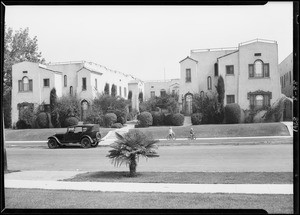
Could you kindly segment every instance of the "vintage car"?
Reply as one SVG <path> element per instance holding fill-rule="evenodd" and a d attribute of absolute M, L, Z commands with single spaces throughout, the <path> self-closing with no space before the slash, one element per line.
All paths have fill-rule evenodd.
<path fill-rule="evenodd" d="M 69 126 L 66 133 L 56 133 L 55 135 L 48 137 L 48 147 L 52 149 L 72 144 L 77 144 L 79 143 L 83 148 L 96 147 L 97 147 L 100 141 L 101 141 L 101 137 L 99 125 L 91 124 L 85 124 L 81 125 Z"/>

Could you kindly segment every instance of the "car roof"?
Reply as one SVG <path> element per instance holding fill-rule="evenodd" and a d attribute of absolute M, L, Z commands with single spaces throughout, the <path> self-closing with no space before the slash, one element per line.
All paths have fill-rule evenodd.
<path fill-rule="evenodd" d="M 82 124 L 84 125 L 80 125 L 68 126 L 68 128 L 73 127 L 88 127 L 99 126 L 96 124 Z"/>

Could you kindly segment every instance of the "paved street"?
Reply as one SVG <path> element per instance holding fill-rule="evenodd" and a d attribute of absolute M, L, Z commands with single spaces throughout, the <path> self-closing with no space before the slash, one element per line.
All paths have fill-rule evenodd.
<path fill-rule="evenodd" d="M 196 172 L 207 171 L 212 172 L 216 171 L 225 172 L 293 172 L 293 144 L 283 144 L 281 145 L 230 145 L 180 146 L 161 146 L 158 150 L 160 157 L 146 160 L 141 158 L 138 165 L 138 171 L 181 171 Z M 13 170 L 26 170 L 79 171 L 126 171 L 129 169 L 125 165 L 120 167 L 114 167 L 106 156 L 111 147 L 102 147 L 86 149 L 78 148 L 65 148 L 52 150 L 44 146 L 39 147 L 17 147 L 7 148 L 8 169 Z"/>

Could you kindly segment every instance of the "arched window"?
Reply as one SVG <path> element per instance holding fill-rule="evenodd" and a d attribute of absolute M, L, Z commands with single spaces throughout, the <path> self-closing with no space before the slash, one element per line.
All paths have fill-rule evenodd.
<path fill-rule="evenodd" d="M 261 95 L 257 95 L 255 98 L 255 106 L 258 108 L 263 107 L 263 105 L 264 97 Z"/>
<path fill-rule="evenodd" d="M 67 87 L 67 75 L 64 75 L 64 87 Z"/>
<path fill-rule="evenodd" d="M 212 89 L 212 85 L 211 78 L 209 75 L 207 79 L 207 84 L 208 90 L 211 90 Z"/>
<path fill-rule="evenodd" d="M 261 60 L 259 59 L 254 62 L 254 64 L 249 64 L 248 71 L 249 69 L 249 76 L 250 78 L 253 77 L 257 78 L 270 77 L 269 72 L 269 63 L 265 63 Z"/>
<path fill-rule="evenodd" d="M 166 90 L 162 89 L 160 92 L 161 97 L 166 96 Z"/>
<path fill-rule="evenodd" d="M 18 82 L 19 88 L 19 92 L 25 92 L 32 91 L 32 80 L 30 79 L 26 76 L 24 76 L 21 81 L 20 79 Z"/>
<path fill-rule="evenodd" d="M 74 87 L 70 86 L 70 94 L 72 97 L 73 93 L 73 88 Z"/>

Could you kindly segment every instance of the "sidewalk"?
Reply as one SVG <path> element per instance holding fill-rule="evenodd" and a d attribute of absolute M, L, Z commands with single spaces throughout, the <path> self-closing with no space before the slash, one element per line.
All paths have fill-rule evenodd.
<path fill-rule="evenodd" d="M 37 189 L 60 190 L 92 191 L 111 192 L 148 192 L 171 193 L 215 193 L 248 194 L 293 194 L 293 184 L 185 184 L 163 183 L 126 183 L 104 182 L 77 182 L 57 181 L 59 180 L 66 179 L 84 172 L 60 171 L 27 171 L 23 172 L 18 172 L 7 174 L 5 176 L 5 183 L 4 181 L 5 188 L 16 188 Z"/>

